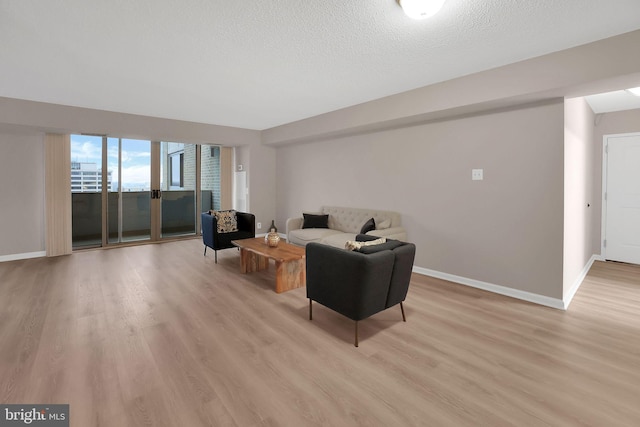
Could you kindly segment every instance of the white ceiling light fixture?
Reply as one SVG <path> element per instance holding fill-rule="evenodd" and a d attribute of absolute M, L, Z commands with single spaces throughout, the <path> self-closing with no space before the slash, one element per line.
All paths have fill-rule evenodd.
<path fill-rule="evenodd" d="M 628 92 L 636 96 L 640 96 L 640 87 L 635 87 L 637 88 L 631 88 L 627 89 Z"/>
<path fill-rule="evenodd" d="M 413 19 L 424 19 L 435 15 L 442 7 L 446 0 L 397 0 L 398 3 L 402 8 L 406 15 Z"/>

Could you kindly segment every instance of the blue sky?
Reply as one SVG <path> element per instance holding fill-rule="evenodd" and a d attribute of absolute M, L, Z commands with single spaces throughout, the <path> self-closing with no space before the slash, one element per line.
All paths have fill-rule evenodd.
<path fill-rule="evenodd" d="M 127 139 L 122 139 L 122 176 L 123 188 L 146 189 L 150 189 L 150 142 L 146 141 Z M 71 135 L 71 160 L 81 162 L 96 163 L 98 168 L 101 169 L 102 155 L 102 137 L 98 136 L 76 135 Z M 118 154 L 118 138 L 108 138 L 108 168 L 112 173 L 112 180 L 114 184 L 118 182 L 117 172 Z"/>

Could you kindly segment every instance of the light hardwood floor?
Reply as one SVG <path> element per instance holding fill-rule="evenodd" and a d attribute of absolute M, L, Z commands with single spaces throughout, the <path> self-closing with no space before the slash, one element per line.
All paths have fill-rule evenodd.
<path fill-rule="evenodd" d="M 71 426 L 356 426 L 640 426 L 640 266 L 596 262 L 567 312 L 556 310 L 415 274 L 405 305 L 408 321 L 403 323 L 399 306 L 360 322 L 360 348 L 353 347 L 353 322 L 316 303 L 313 322 L 308 320 L 308 304 L 304 287 L 277 295 L 273 290 L 273 271 L 240 275 L 239 254 L 235 249 L 220 252 L 217 266 L 212 256 L 202 257 L 202 244 L 196 239 L 161 244 L 80 252 L 64 257 L 0 263 L 0 403 L 70 403 Z"/>

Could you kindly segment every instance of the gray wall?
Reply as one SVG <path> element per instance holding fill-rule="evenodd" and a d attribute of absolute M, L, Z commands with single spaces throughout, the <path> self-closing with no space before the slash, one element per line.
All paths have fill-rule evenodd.
<path fill-rule="evenodd" d="M 0 257 L 34 254 L 45 250 L 44 187 L 44 134 L 30 130 L 18 129 L 0 125 Z"/>
<path fill-rule="evenodd" d="M 316 211 L 323 204 L 392 210 L 400 212 L 410 240 L 418 246 L 415 266 L 555 298 L 562 298 L 563 204 L 563 158 L 564 118 L 563 103 L 559 101 L 458 119 L 317 142 L 282 146 L 277 149 L 277 222 L 283 225 L 287 217 L 298 216 L 305 210 Z M 484 168 L 484 181 L 471 181 L 472 168 Z"/>
<path fill-rule="evenodd" d="M 256 228 L 257 223 L 261 223 L 262 229 L 255 228 L 257 234 L 266 233 L 271 221 L 276 219 L 276 149 L 273 147 L 265 146 L 261 144 L 248 144 L 236 148 L 235 153 L 235 170 L 238 171 L 238 165 L 242 165 L 247 174 L 247 186 L 248 190 L 247 209 L 256 216 Z M 275 223 L 280 231 L 284 232 L 284 222 L 281 224 Z"/>
<path fill-rule="evenodd" d="M 262 222 L 262 230 L 256 230 L 257 234 L 266 232 L 272 220 L 276 220 L 276 148 L 270 147 L 259 144 L 254 144 L 249 147 L 249 158 L 247 174 L 247 182 L 249 189 L 249 199 L 251 210 L 256 216 L 256 222 Z M 284 231 L 284 223 L 281 224 L 275 223 L 280 230 Z"/>

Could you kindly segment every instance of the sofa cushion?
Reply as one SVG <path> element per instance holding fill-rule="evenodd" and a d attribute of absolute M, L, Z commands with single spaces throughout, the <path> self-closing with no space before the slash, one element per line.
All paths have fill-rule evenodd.
<path fill-rule="evenodd" d="M 303 246 L 310 242 L 318 242 L 327 237 L 336 234 L 344 234 L 339 231 L 326 228 L 311 228 L 309 229 L 301 229 L 291 230 L 288 235 L 289 243 L 291 243 Z"/>
<path fill-rule="evenodd" d="M 360 231 L 360 234 L 365 234 L 368 232 L 376 229 L 375 221 L 373 217 L 367 221 L 365 222 Z"/>
<path fill-rule="evenodd" d="M 352 233 L 348 233 L 338 232 L 338 233 L 323 237 L 320 241 L 320 243 L 343 249 L 345 247 L 345 243 L 350 240 L 355 240 L 356 234 Z"/>
<path fill-rule="evenodd" d="M 390 228 L 391 224 L 391 220 L 389 219 L 387 219 L 377 224 L 376 229 L 385 229 Z M 366 233 L 361 233 L 364 234 Z"/>
<path fill-rule="evenodd" d="M 326 229 L 330 227 L 328 227 L 328 220 L 329 216 L 328 214 L 324 215 L 313 214 L 303 213 L 303 222 L 302 229 L 315 228 L 322 228 Z"/>
<path fill-rule="evenodd" d="M 236 212 L 235 210 L 228 210 L 224 211 L 213 211 L 213 215 L 215 216 L 217 224 L 217 233 L 226 233 L 239 231 L 238 230 Z"/>

